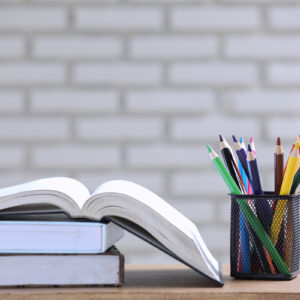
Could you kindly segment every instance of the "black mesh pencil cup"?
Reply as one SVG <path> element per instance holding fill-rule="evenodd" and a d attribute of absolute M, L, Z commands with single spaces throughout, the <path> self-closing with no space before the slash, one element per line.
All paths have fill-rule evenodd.
<path fill-rule="evenodd" d="M 231 227 L 230 250 L 231 276 L 235 278 L 289 280 L 297 276 L 299 270 L 300 240 L 299 207 L 300 195 L 277 196 L 271 193 L 266 193 L 263 195 L 235 195 L 231 194 Z"/>

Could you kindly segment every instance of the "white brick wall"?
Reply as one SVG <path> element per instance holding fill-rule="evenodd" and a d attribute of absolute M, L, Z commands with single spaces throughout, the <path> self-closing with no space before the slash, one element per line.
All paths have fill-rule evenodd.
<path fill-rule="evenodd" d="M 98 113 L 114 112 L 118 111 L 119 105 L 118 93 L 113 90 L 108 90 L 94 89 L 88 90 L 75 88 L 77 89 L 34 89 L 31 93 L 31 98 L 30 107 L 33 112 L 40 113 L 64 113 L 62 114 L 74 113 L 78 114 L 85 113 L 97 114 Z"/>
<path fill-rule="evenodd" d="M 0 120 L 0 137 L 2 140 L 17 141 L 15 142 L 24 141 L 30 141 L 34 142 L 45 141 L 58 141 L 65 140 L 68 136 L 70 132 L 69 127 L 69 122 L 65 118 L 49 117 L 6 117 L 2 116 Z"/>
<path fill-rule="evenodd" d="M 218 42 L 216 37 L 211 36 L 203 37 L 199 38 L 198 36 L 170 36 L 164 35 L 162 36 L 146 36 L 135 37 L 130 41 L 129 48 L 130 57 L 138 59 L 139 58 L 161 58 L 165 59 L 180 58 L 185 58 L 212 57 L 216 55 Z"/>
<path fill-rule="evenodd" d="M 110 168 L 118 166 L 120 163 L 120 153 L 119 149 L 115 146 L 91 146 L 68 144 L 70 145 L 62 146 L 59 145 L 55 146 L 38 146 L 34 148 L 31 154 L 32 165 L 38 168 L 61 169 L 63 170 L 67 168 L 68 169 L 93 169 L 102 167 L 105 168 Z"/>
<path fill-rule="evenodd" d="M 87 185 L 92 192 L 104 180 L 122 178 L 135 181 L 160 194 L 196 223 L 209 247 L 218 258 L 229 261 L 229 200 L 226 187 L 215 171 L 208 157 L 205 144 L 209 143 L 218 149 L 218 133 L 224 133 L 230 142 L 232 133 L 245 136 L 246 142 L 252 134 L 255 138 L 259 165 L 264 190 L 273 190 L 273 153 L 276 137 L 280 134 L 287 154 L 294 138 L 299 131 L 300 87 L 300 5 L 298 1 L 216 0 L 209 1 L 179 0 L 52 0 L 0 0 L 0 187 L 47 176 L 73 176 Z M 163 254 L 129 235 L 119 245 L 128 262 L 175 262 Z"/>
<path fill-rule="evenodd" d="M 59 63 L 52 63 L 42 62 L 44 63 L 36 62 L 33 63 L 29 62 L 15 62 L 9 63 L 3 62 L 5 63 L 0 63 L 0 85 L 13 85 L 17 84 L 22 85 L 48 84 L 53 84 L 62 83 L 66 77 L 66 73 L 65 69 L 63 65 Z"/>
<path fill-rule="evenodd" d="M 292 85 L 298 86 L 300 82 L 300 77 L 299 79 L 300 71 L 300 64 L 298 63 L 293 63 L 290 62 L 286 63 L 274 63 L 269 65 L 266 71 L 267 71 L 267 75 L 269 83 L 275 85 L 281 86 Z"/>
<path fill-rule="evenodd" d="M 188 6 L 186 7 L 178 7 L 171 10 L 171 27 L 177 30 L 203 30 L 216 31 L 233 30 L 233 31 L 257 29 L 262 22 L 260 11 L 255 7 L 240 7 L 236 6 L 224 7 L 220 6 L 220 7 L 213 6 L 209 7 L 193 6 Z"/>
<path fill-rule="evenodd" d="M 150 117 L 140 117 L 136 118 L 132 117 L 116 117 L 108 118 L 104 117 L 100 119 L 98 118 L 93 118 L 79 119 L 77 122 L 76 131 L 79 138 L 85 140 L 106 140 L 110 141 L 133 140 L 145 140 L 158 139 L 163 136 L 163 123 L 161 119 Z"/>
<path fill-rule="evenodd" d="M 162 27 L 163 21 L 163 11 L 156 7 L 138 7 L 131 6 L 121 8 L 123 7 L 106 8 L 82 7 L 75 9 L 74 14 L 75 19 L 74 21 L 76 29 L 97 30 L 101 31 L 105 30 L 126 31 L 141 31 L 158 30 Z"/>
<path fill-rule="evenodd" d="M 45 36 L 36 38 L 33 42 L 33 54 L 38 57 L 55 58 L 71 59 L 88 57 L 91 58 L 95 58 L 99 57 L 110 58 L 118 57 L 122 52 L 122 45 L 121 40 L 116 38 L 110 37 L 98 37 L 100 36 L 87 37 L 83 35 L 76 36 L 60 35 L 55 37 L 49 36 Z"/>
<path fill-rule="evenodd" d="M 288 6 L 279 6 L 272 8 L 270 8 L 269 15 L 269 19 L 271 27 L 278 30 L 283 29 L 288 29 L 292 31 L 295 30 L 300 29 L 300 21 L 298 17 L 299 15 L 300 9 L 298 5 L 292 5 Z"/>
<path fill-rule="evenodd" d="M 246 57 L 255 58 L 265 59 L 280 58 L 300 58 L 300 42 L 296 35 L 280 35 L 252 35 L 244 36 L 246 35 L 233 36 L 228 38 L 225 43 L 225 52 L 228 57 L 235 58 L 248 58 Z"/>
<path fill-rule="evenodd" d="M 211 90 L 183 89 L 155 89 L 149 90 L 130 90 L 125 95 L 125 102 L 126 108 L 129 112 L 144 113 L 163 113 L 167 114 L 182 113 L 200 113 L 213 111 L 215 108 L 215 99 L 214 94 Z"/>
<path fill-rule="evenodd" d="M 121 85 L 156 85 L 160 83 L 162 79 L 163 72 L 162 68 L 159 64 L 155 63 L 134 63 L 130 62 L 112 63 L 107 63 L 105 62 L 101 64 L 89 63 L 81 63 L 77 64 L 74 68 L 74 82 L 78 84 L 99 84 L 116 86 Z"/>
<path fill-rule="evenodd" d="M 41 31 L 52 31 L 61 30 L 65 28 L 67 23 L 67 15 L 66 11 L 63 7 L 41 6 L 24 5 L 14 6 L 4 6 L 0 9 L 0 31 L 17 31 L 15 32 L 24 31 L 32 31 L 36 32 Z"/>
<path fill-rule="evenodd" d="M 6 35 L 4 36 L 0 36 L 0 58 L 6 58 L 15 57 L 17 58 L 24 55 L 25 51 L 25 39 L 17 36 L 12 36 Z"/>
<path fill-rule="evenodd" d="M 169 77 L 172 84 L 179 85 L 183 84 L 188 85 L 212 85 L 219 86 L 242 85 L 249 86 L 253 85 L 257 82 L 258 78 L 258 70 L 254 64 L 246 63 L 238 63 L 218 62 L 206 63 L 208 62 L 198 63 L 191 62 L 189 63 L 174 63 L 170 68 Z"/>

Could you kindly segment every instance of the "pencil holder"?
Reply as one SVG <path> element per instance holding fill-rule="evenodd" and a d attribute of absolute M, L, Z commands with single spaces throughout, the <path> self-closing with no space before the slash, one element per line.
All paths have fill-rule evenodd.
<path fill-rule="evenodd" d="M 231 194 L 231 225 L 230 250 L 231 276 L 236 278 L 251 279 L 262 279 L 289 280 L 296 277 L 299 271 L 300 241 L 299 205 L 300 195 L 279 196 L 269 192 L 262 195 L 235 195 Z"/>

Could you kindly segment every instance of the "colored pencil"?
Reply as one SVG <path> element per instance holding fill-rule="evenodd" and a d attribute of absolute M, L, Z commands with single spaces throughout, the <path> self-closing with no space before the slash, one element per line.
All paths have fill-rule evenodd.
<path fill-rule="evenodd" d="M 299 152 L 299 142 L 298 140 L 289 158 L 286 170 L 280 191 L 280 195 L 289 195 L 290 193 L 294 177 L 298 169 L 300 159 Z M 276 206 L 271 226 L 270 235 L 271 240 L 275 246 L 277 242 L 280 230 L 282 222 L 283 222 L 285 209 L 287 204 L 287 200 L 278 200 Z"/>
<path fill-rule="evenodd" d="M 256 156 L 252 150 L 250 144 L 248 145 L 247 160 L 249 173 L 250 177 L 250 181 L 251 181 L 254 194 L 264 194 L 263 190 L 262 190 L 259 172 L 257 163 Z"/>
<path fill-rule="evenodd" d="M 233 156 L 223 139 L 222 135 L 219 135 L 220 143 L 220 148 L 223 160 L 230 174 L 239 188 L 241 189 L 239 181 L 235 170 L 233 164 Z"/>
<path fill-rule="evenodd" d="M 280 138 L 278 136 L 274 153 L 274 186 L 275 194 L 279 195 L 281 186 L 282 184 L 284 173 L 284 154 Z M 279 243 L 277 243 L 276 247 L 278 250 L 282 257 L 284 257 L 284 245 L 286 241 L 286 227 L 284 223 L 283 223 L 280 230 L 278 239 Z M 274 211 L 277 203 L 278 202 L 277 200 L 273 200 L 272 207 L 272 211 Z"/>
<path fill-rule="evenodd" d="M 248 203 L 240 199 L 235 199 L 242 210 L 245 217 L 256 234 L 269 253 L 280 273 L 284 274 L 288 274 L 289 270 L 286 265 L 282 258 L 277 251 L 265 230 L 249 206 Z M 213 151 L 209 145 L 207 145 L 208 152 L 213 164 L 223 179 L 232 194 L 240 195 L 242 194 L 238 187 L 232 178 L 218 155 Z"/>
<path fill-rule="evenodd" d="M 248 146 L 247 159 L 248 167 L 252 184 L 254 194 L 262 195 L 264 193 L 261 186 L 260 177 L 255 153 L 252 150 L 250 144 Z M 272 213 L 271 209 L 267 200 L 263 199 L 256 199 L 258 200 L 254 200 L 256 211 L 258 218 L 264 227 L 267 233 L 269 230 L 271 222 Z M 273 274 L 275 273 L 275 269 L 266 250 L 265 249 L 265 253 L 269 264 L 270 270 Z"/>
<path fill-rule="evenodd" d="M 260 195 L 264 194 L 261 184 L 256 157 L 251 148 L 250 144 L 248 145 L 247 160 L 250 176 L 253 190 L 254 194 Z M 269 227 L 271 222 L 272 212 L 269 204 L 267 200 L 263 199 L 260 200 L 262 201 L 255 201 L 256 211 L 259 218 L 261 222 L 265 223 L 265 228 L 267 232 L 269 231 Z"/>
<path fill-rule="evenodd" d="M 250 254 L 249 235 L 248 237 L 247 225 L 244 219 L 242 212 L 240 210 L 240 239 L 239 243 L 238 266 L 238 272 L 249 273 L 251 272 Z M 221 135 L 219 135 L 220 141 L 220 147 L 223 160 L 230 174 L 242 192 L 245 194 L 247 193 L 246 188 L 245 188 L 241 174 L 239 173 L 239 169 L 236 168 L 236 163 L 231 149 L 225 138 Z"/>
<path fill-rule="evenodd" d="M 256 154 L 255 146 L 254 142 L 254 138 L 252 137 L 250 137 L 250 139 L 249 143 L 253 153 Z"/>
<path fill-rule="evenodd" d="M 294 149 L 296 142 L 299 141 L 300 143 L 300 135 L 297 135 L 295 139 L 295 141 L 291 148 L 288 159 L 285 166 L 284 172 L 285 174 L 286 170 L 288 164 L 289 158 L 291 154 Z M 300 152 L 300 149 L 299 150 Z"/>
<path fill-rule="evenodd" d="M 235 150 L 237 155 L 248 178 L 250 180 L 249 170 L 248 169 L 246 157 L 247 157 L 245 149 L 243 149 L 241 145 L 238 141 L 234 135 L 232 135 L 232 136 L 234 143 Z"/>
<path fill-rule="evenodd" d="M 297 188 L 300 183 L 300 168 L 299 168 L 294 177 L 291 189 L 290 194 L 295 194 Z"/>
<path fill-rule="evenodd" d="M 284 154 L 280 138 L 279 136 L 277 139 L 277 141 L 274 154 L 274 173 L 275 175 L 274 180 L 275 192 L 278 196 L 279 195 L 281 186 L 282 184 L 284 173 Z"/>
<path fill-rule="evenodd" d="M 254 248 L 257 252 L 258 248 L 254 238 L 253 237 L 251 230 L 248 225 L 243 214 L 241 208 L 240 211 L 240 222 L 241 242 L 241 246 L 240 244 L 242 256 L 241 257 L 241 271 L 244 273 L 250 273 L 251 271 L 251 255 L 250 250 L 249 235 Z M 246 188 L 246 192 L 247 192 L 248 180 L 245 172 L 239 160 L 238 164 L 239 170 L 240 171 L 243 182 Z M 261 268 L 264 268 L 263 261 L 263 260 L 260 255 L 258 257 L 260 262 Z M 257 253 L 258 255 L 261 253 Z"/>
<path fill-rule="evenodd" d="M 233 152 L 229 144 L 223 135 L 222 134 L 223 141 L 225 145 L 225 147 L 229 149 L 231 154 L 232 163 L 237 175 L 238 175 L 239 184 L 242 189 L 242 192 L 246 194 L 247 192 L 246 187 L 245 187 L 241 173 L 240 173 L 238 165 L 233 154 Z"/>

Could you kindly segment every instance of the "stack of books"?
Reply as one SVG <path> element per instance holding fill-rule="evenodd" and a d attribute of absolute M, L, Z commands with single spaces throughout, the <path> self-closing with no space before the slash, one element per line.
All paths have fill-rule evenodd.
<path fill-rule="evenodd" d="M 114 245 L 124 234 L 124 230 L 111 222 L 105 223 L 95 222 L 85 219 L 72 219 L 62 212 L 51 211 L 40 213 L 37 211 L 31 212 L 27 210 L 22 213 L 2 212 L 0 218 L 0 269 L 6 272 L 0 272 L 0 286 L 87 286 L 122 286 L 124 279 L 124 258 Z"/>
<path fill-rule="evenodd" d="M 121 180 L 114 180 L 103 183 L 91 194 L 83 184 L 71 178 L 55 177 L 42 179 L 6 188 L 0 189 L 0 257 L 0 269 L 7 271 L 0 273 L 0 286 L 27 285 L 119 285 L 123 283 L 124 266 L 123 257 L 113 245 L 123 236 L 125 230 L 129 232 L 197 271 L 219 286 L 223 286 L 222 269 L 221 264 L 215 259 L 205 244 L 196 226 L 172 206 L 157 195 L 145 188 L 132 182 Z"/>

